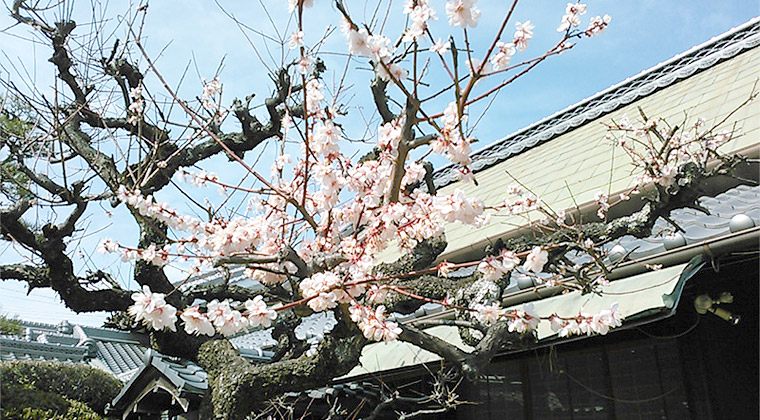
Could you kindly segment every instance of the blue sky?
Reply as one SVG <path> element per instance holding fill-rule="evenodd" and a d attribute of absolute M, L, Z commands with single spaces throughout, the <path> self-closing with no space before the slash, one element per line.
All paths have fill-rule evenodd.
<path fill-rule="evenodd" d="M 583 22 L 587 24 L 589 17 L 609 13 L 612 17 L 611 25 L 602 36 L 580 42 L 569 52 L 553 58 L 501 92 L 478 128 L 479 148 L 502 137 L 708 40 L 760 14 L 760 2 L 747 0 L 706 1 L 600 0 L 587 2 L 589 11 Z M 144 29 L 152 57 L 162 54 L 156 63 L 171 85 L 177 82 L 186 66 L 189 70 L 182 92 L 195 97 L 201 90 L 200 77 L 212 78 L 223 59 L 220 78 L 224 84 L 225 102 L 254 93 L 261 99 L 271 90 L 266 71 L 238 27 L 210 0 L 164 1 L 151 2 Z M 54 322 L 64 319 L 84 324 L 99 325 L 104 318 L 103 314 L 76 315 L 64 308 L 50 290 L 36 290 L 27 296 L 25 286 L 21 282 L 0 281 L 0 312 L 35 321 Z M 32 46 L 18 37 L 28 36 L 28 29 L 14 26 L 4 9 L 0 17 L 0 29 L 10 28 L 0 33 L 0 62 L 5 70 L 12 65 L 38 70 L 30 73 L 36 85 L 43 90 L 52 84 L 53 76 L 46 62 L 50 52 L 43 46 Z M 556 28 L 564 9 L 564 1 L 527 1 L 518 5 L 515 20 L 531 19 L 535 26 L 535 36 L 526 54 L 538 54 L 557 40 Z M 251 7 L 249 2 L 219 0 L 226 10 L 248 25 L 272 36 L 287 37 L 294 27 L 285 12 L 285 0 L 267 2 L 274 26 L 259 7 Z M 320 33 L 327 23 L 338 24 L 336 14 L 327 0 L 316 0 L 317 6 L 307 16 L 309 27 Z M 484 14 L 478 28 L 492 28 L 501 21 L 503 2 L 480 0 L 479 5 Z M 351 64 L 352 81 L 357 85 L 355 102 L 360 103 L 369 93 L 364 85 L 372 75 L 356 62 Z M 272 50 L 271 58 L 259 34 L 246 31 L 269 65 L 279 62 L 279 51 Z M 326 46 L 325 51 L 339 51 L 343 41 L 337 33 Z M 11 250 L 3 246 L 0 262 L 17 261 Z M 442 1 L 433 1 L 442 23 L 446 20 Z M 89 20 L 85 9 L 74 14 L 80 23 Z M 403 1 L 391 3 L 392 12 L 399 16 Z M 126 9 L 111 9 L 108 16 L 124 15 Z M 0 77 L 18 79 L 0 69 Z M 482 38 L 473 38 L 475 42 L 489 42 Z M 356 15 L 361 15 L 362 10 L 351 10 Z M 92 248 L 97 241 L 83 245 Z M 211 166 L 224 164 L 213 160 Z"/>

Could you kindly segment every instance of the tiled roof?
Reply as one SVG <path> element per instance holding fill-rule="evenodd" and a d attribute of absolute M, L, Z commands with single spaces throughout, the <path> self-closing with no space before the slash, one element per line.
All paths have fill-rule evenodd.
<path fill-rule="evenodd" d="M 657 220 L 653 229 L 653 235 L 642 240 L 628 235 L 604 247 L 608 250 L 615 248 L 611 255 L 621 257 L 628 254 L 628 258 L 636 260 L 675 249 L 680 247 L 731 234 L 737 230 L 760 225 L 760 186 L 752 186 L 740 185 L 714 197 L 704 196 L 699 199 L 700 204 L 708 210 L 709 215 L 690 208 L 673 210 L 670 218 L 686 232 L 673 234 L 675 228 L 662 218 Z M 512 272 L 509 286 L 505 292 L 510 293 L 518 290 L 532 287 L 534 283 L 517 269 Z M 575 262 L 580 262 L 583 258 L 575 258 Z M 475 269 L 469 267 L 469 274 Z"/>
<path fill-rule="evenodd" d="M 85 362 L 88 356 L 86 347 L 75 347 L 53 343 L 46 343 L 35 341 L 24 340 L 13 336 L 0 336 L 0 361 L 40 360 L 79 363 Z"/>
<path fill-rule="evenodd" d="M 184 392 L 188 392 L 198 394 L 202 394 L 208 388 L 207 377 L 207 373 L 200 367 L 192 362 L 177 358 L 166 356 L 151 350 L 144 357 L 150 360 L 150 365 L 167 377 L 176 387 Z"/>
<path fill-rule="evenodd" d="M 11 336 L 0 336 L 0 361 L 35 360 L 62 361 L 87 364 L 103 369 L 123 381 L 128 381 L 145 364 L 144 354 L 149 348 L 147 336 L 113 329 L 75 325 L 64 321 L 57 325 L 20 321 L 25 329 L 23 337 Z M 270 359 L 273 353 L 264 349 L 276 344 L 269 331 L 255 331 L 236 337 L 231 340 L 244 357 L 259 363 Z M 187 375 L 186 362 L 172 362 L 171 367 L 177 367 L 177 375 Z"/>
<path fill-rule="evenodd" d="M 4 336 L 0 338 L 0 359 L 4 361 L 25 360 L 38 360 L 65 361 L 92 365 L 107 371 L 123 381 L 140 366 L 142 354 L 147 347 L 147 337 L 127 332 L 104 328 L 71 325 L 66 320 L 56 325 L 24 321 L 20 321 L 25 331 L 23 337 Z"/>
<path fill-rule="evenodd" d="M 760 226 L 760 186 L 750 186 L 742 185 L 713 197 L 701 197 L 699 201 L 701 205 L 708 209 L 709 214 L 705 214 L 697 210 L 689 208 L 673 210 L 670 217 L 685 231 L 674 233 L 674 227 L 662 219 L 658 219 L 653 229 L 654 233 L 662 233 L 643 239 L 628 237 L 621 238 L 618 244 L 627 251 L 631 251 L 630 258 L 636 259 L 717 237 L 723 236 L 733 232 L 742 227 L 740 218 L 745 220 L 750 219 L 754 226 Z"/>
<path fill-rule="evenodd" d="M 580 102 L 516 132 L 472 154 L 472 163 L 469 167 L 476 172 L 487 168 L 575 128 L 702 71 L 760 45 L 760 18 L 755 18 L 744 24 L 689 50 Z M 434 172 L 434 180 L 436 187 L 440 188 L 457 181 L 459 176 L 455 165 L 447 165 Z"/>

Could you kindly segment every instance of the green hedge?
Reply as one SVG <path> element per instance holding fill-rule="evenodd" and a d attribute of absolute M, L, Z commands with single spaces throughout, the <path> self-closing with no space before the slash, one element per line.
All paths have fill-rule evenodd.
<path fill-rule="evenodd" d="M 2 396 L 2 405 L 0 409 L 0 418 L 7 420 L 102 420 L 104 419 L 85 404 L 53 393 L 39 390 L 15 383 L 9 383 L 4 380 L 0 389 Z"/>
<path fill-rule="evenodd" d="M 0 334 L 7 335 L 20 336 L 24 330 L 19 320 L 0 315 Z"/>
<path fill-rule="evenodd" d="M 3 383 L 17 384 L 26 388 L 59 395 L 68 399 L 82 402 L 98 413 L 104 413 L 105 406 L 117 395 L 122 385 L 120 381 L 105 372 L 88 366 L 69 363 L 36 361 L 0 362 L 0 377 Z"/>

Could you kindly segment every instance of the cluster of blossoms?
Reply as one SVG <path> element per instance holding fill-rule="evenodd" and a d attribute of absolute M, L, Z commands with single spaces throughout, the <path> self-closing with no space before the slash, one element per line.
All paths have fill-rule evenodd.
<path fill-rule="evenodd" d="M 527 213 L 533 211 L 539 210 L 541 206 L 541 200 L 534 195 L 526 191 L 522 187 L 512 184 L 507 189 L 507 195 L 516 196 L 516 199 L 505 199 L 503 203 L 493 207 L 494 210 L 503 211 L 509 215 L 518 215 Z"/>
<path fill-rule="evenodd" d="M 128 312 L 139 322 L 142 321 L 145 325 L 157 330 L 168 329 L 172 331 L 176 331 L 175 325 L 177 318 L 176 314 L 177 312 L 176 308 L 166 303 L 164 294 L 160 293 L 152 293 L 147 285 L 143 287 L 141 292 L 133 293 L 131 296 L 135 303 L 128 308 Z"/>
<path fill-rule="evenodd" d="M 464 28 L 470 27 L 474 28 L 476 27 L 481 16 L 480 10 L 475 6 L 476 0 L 455 0 L 451 1 L 448 1 L 445 6 L 447 15 L 449 18 L 449 24 L 453 26 L 458 26 Z"/>
<path fill-rule="evenodd" d="M 595 195 L 595 203 L 600 207 L 597 211 L 597 215 L 599 218 L 604 220 L 611 206 L 609 203 L 609 198 L 603 191 L 598 191 Z"/>
<path fill-rule="evenodd" d="M 145 106 L 144 98 L 142 96 L 143 89 L 141 84 L 136 87 L 131 89 L 130 88 L 129 97 L 132 101 L 128 108 L 128 112 L 129 116 L 127 122 L 134 125 L 139 121 L 140 121 L 144 112 Z"/>
<path fill-rule="evenodd" d="M 615 145 L 622 147 L 631 159 L 633 166 L 641 171 L 634 179 L 634 186 L 631 192 L 638 193 L 642 186 L 653 183 L 663 187 L 667 187 L 675 184 L 679 166 L 692 162 L 702 168 L 715 155 L 718 148 L 732 139 L 731 133 L 726 131 L 715 133 L 704 127 L 705 123 L 704 119 L 698 119 L 689 129 L 675 131 L 665 123 L 662 128 L 657 120 L 650 119 L 638 124 L 631 123 L 625 115 L 615 125 L 610 127 L 610 131 L 607 136 Z"/>
<path fill-rule="evenodd" d="M 586 14 L 586 4 L 577 2 L 575 3 L 567 3 L 565 13 L 562 18 L 560 26 L 557 29 L 558 32 L 565 32 L 572 28 L 580 26 L 580 16 Z"/>
<path fill-rule="evenodd" d="M 403 42 L 418 41 L 425 33 L 428 28 L 428 20 L 437 20 L 437 19 L 435 10 L 431 7 L 426 0 L 408 0 L 404 7 L 403 14 L 408 15 L 411 23 L 404 33 Z"/>
<path fill-rule="evenodd" d="M 511 271 L 520 263 L 520 259 L 513 251 L 507 250 L 503 250 L 496 256 L 489 256 L 479 263 L 477 269 L 482 275 L 484 280 L 497 280 L 503 275 Z"/>
<path fill-rule="evenodd" d="M 212 112 L 217 110 L 218 106 L 218 100 L 221 93 L 221 85 L 218 77 L 214 77 L 212 80 L 207 82 L 205 79 L 202 79 L 203 87 L 203 91 L 201 101 L 204 108 Z"/>
<path fill-rule="evenodd" d="M 524 22 L 517 22 L 513 40 L 512 42 L 507 43 L 500 41 L 496 43 L 496 53 L 491 58 L 492 67 L 494 71 L 499 71 L 508 68 L 512 58 L 517 51 L 521 52 L 527 49 L 529 40 L 533 37 L 534 24 L 533 26 L 529 20 Z"/>
<path fill-rule="evenodd" d="M 306 304 L 317 313 L 328 309 L 332 309 L 340 303 L 351 303 L 359 296 L 364 293 L 365 289 L 363 284 L 353 286 L 343 287 L 343 280 L 335 273 L 329 271 L 314 274 L 310 277 L 301 281 L 299 287 L 303 296 L 311 299 Z"/>
<path fill-rule="evenodd" d="M 134 260 L 141 260 L 159 267 L 163 266 L 169 263 L 170 251 L 170 247 L 167 245 L 160 249 L 154 244 L 150 244 L 147 248 L 139 249 L 122 248 L 121 257 L 122 261 L 126 262 Z"/>
<path fill-rule="evenodd" d="M 481 304 L 472 305 L 471 309 L 474 311 L 474 317 L 480 322 L 486 325 L 490 325 L 497 322 L 502 318 L 508 318 L 508 332 L 516 332 L 521 334 L 533 331 L 537 328 L 542 318 L 536 314 L 532 303 L 524 304 L 522 310 L 510 310 L 502 309 L 498 303 L 495 302 L 487 305 Z"/>
<path fill-rule="evenodd" d="M 534 331 L 542 320 L 549 320 L 552 331 L 557 332 L 559 337 L 567 337 L 571 335 L 585 334 L 589 335 L 596 334 L 606 335 L 611 328 L 622 326 L 623 315 L 619 308 L 617 303 L 613 303 L 609 309 L 605 309 L 594 315 L 583 313 L 571 318 L 564 318 L 554 314 L 548 317 L 541 317 L 535 312 L 533 303 L 524 304 L 522 310 L 508 310 L 500 308 L 499 304 L 495 302 L 487 305 L 481 304 L 473 305 L 474 317 L 480 322 L 488 326 L 503 318 L 507 319 L 509 332 L 526 333 Z"/>
<path fill-rule="evenodd" d="M 183 253 L 188 246 L 205 251 L 209 254 L 196 257 L 205 263 L 216 257 L 244 252 L 276 253 L 282 246 L 282 240 L 277 233 L 282 226 L 292 223 L 292 218 L 283 212 L 273 211 L 247 218 L 239 217 L 229 220 L 217 219 L 207 222 L 203 222 L 196 218 L 180 214 L 166 203 L 156 202 L 151 195 L 145 196 L 136 191 L 130 191 L 122 187 L 116 196 L 142 215 L 156 220 L 177 231 L 189 232 L 188 236 L 175 241 L 178 253 Z M 163 266 L 168 260 L 168 246 L 161 249 L 151 248 L 139 250 L 123 247 L 122 258 L 126 260 L 141 259 Z M 104 240 L 99 249 L 103 252 L 115 252 L 121 247 L 109 240 Z"/>
<path fill-rule="evenodd" d="M 322 91 L 322 85 L 320 81 L 316 79 L 312 79 L 307 82 L 306 89 L 306 109 L 309 115 L 320 116 L 322 111 L 321 105 L 325 97 Z M 283 124 L 284 128 L 290 124 Z"/>
<path fill-rule="evenodd" d="M 611 17 L 606 14 L 603 17 L 597 16 L 591 19 L 588 29 L 585 32 L 585 36 L 592 37 L 603 33 L 606 28 L 611 20 Z"/>
<path fill-rule="evenodd" d="M 565 337 L 584 334 L 588 335 L 597 334 L 606 335 L 611 328 L 615 328 L 622 325 L 623 315 L 619 308 L 617 303 L 613 303 L 609 309 L 603 310 L 599 313 L 593 316 L 585 313 L 581 313 L 576 317 L 569 319 L 562 318 L 556 315 L 549 316 L 552 330 L 557 333 L 561 337 Z"/>
<path fill-rule="evenodd" d="M 396 322 L 386 321 L 385 308 L 382 304 L 375 309 L 357 304 L 349 307 L 349 312 L 352 320 L 358 325 L 364 336 L 368 339 L 378 341 L 391 341 L 396 340 L 402 331 Z"/>
<path fill-rule="evenodd" d="M 203 187 L 207 185 L 207 182 L 216 183 L 220 181 L 218 175 L 212 172 L 207 172 L 204 170 L 194 173 L 188 171 L 184 169 L 180 169 L 178 172 L 179 177 L 184 181 L 188 182 L 192 185 L 196 187 Z"/>
<path fill-rule="evenodd" d="M 159 267 L 165 266 L 169 263 L 170 253 L 170 246 L 166 245 L 162 248 L 158 248 L 155 244 L 151 244 L 147 247 L 142 249 L 138 249 L 123 247 L 116 241 L 106 238 L 98 244 L 97 251 L 102 254 L 118 252 L 121 251 L 121 261 L 126 262 L 136 260 L 141 260 Z"/>
<path fill-rule="evenodd" d="M 464 166 L 468 165 L 471 161 L 470 155 L 471 151 L 471 141 L 473 140 L 462 135 L 463 127 L 467 120 L 467 115 L 460 116 L 459 110 L 456 102 L 450 102 L 443 112 L 441 134 L 437 139 L 432 142 L 431 148 L 434 153 L 440 154 L 444 154 L 451 162 L 458 163 Z M 462 114 L 465 114 L 463 109 Z"/>
<path fill-rule="evenodd" d="M 393 57 L 394 49 L 389 38 L 381 34 L 370 35 L 366 28 L 355 28 L 352 23 L 345 20 L 342 29 L 347 39 L 349 52 L 355 55 L 359 55 L 370 59 L 374 62 L 376 75 L 387 82 L 392 78 L 396 80 L 404 80 L 407 76 L 408 72 L 396 62 L 394 62 Z"/>
<path fill-rule="evenodd" d="M 184 324 L 185 331 L 190 334 L 213 336 L 217 333 L 227 336 L 232 336 L 250 327 L 259 327 L 266 328 L 270 327 L 277 314 L 273 309 L 268 308 L 261 295 L 248 300 L 244 304 L 246 310 L 245 314 L 232 308 L 230 302 L 226 300 L 221 302 L 214 300 L 208 303 L 205 313 L 200 312 L 200 307 L 196 305 L 186 308 L 179 314 Z M 132 298 L 135 303 L 129 307 L 128 311 L 135 319 L 156 330 L 168 329 L 176 332 L 177 309 L 165 302 L 165 294 L 152 292 L 146 284 L 141 291 L 133 294 Z"/>

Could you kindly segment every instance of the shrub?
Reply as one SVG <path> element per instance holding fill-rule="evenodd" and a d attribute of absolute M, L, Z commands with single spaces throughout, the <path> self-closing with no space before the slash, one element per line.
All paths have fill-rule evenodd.
<path fill-rule="evenodd" d="M 0 377 L 3 383 L 17 384 L 25 387 L 58 395 L 68 399 L 82 402 L 98 413 L 103 413 L 106 405 L 117 395 L 122 385 L 119 381 L 103 371 L 84 365 L 78 365 L 69 363 L 34 361 L 0 362 Z"/>
<path fill-rule="evenodd" d="M 0 391 L 2 395 L 2 407 L 0 407 L 0 418 L 7 420 L 102 420 L 102 418 L 85 404 L 53 393 L 34 389 L 29 386 L 3 381 Z"/>
<path fill-rule="evenodd" d="M 22 324 L 17 319 L 9 318 L 4 315 L 0 315 L 0 334 L 5 335 L 11 335 L 18 336 L 22 334 L 23 330 Z"/>

